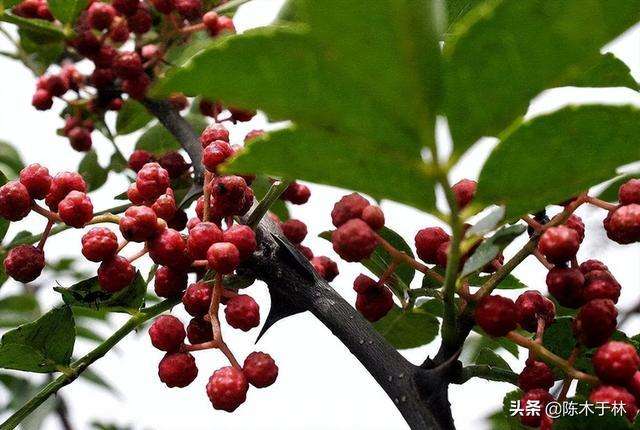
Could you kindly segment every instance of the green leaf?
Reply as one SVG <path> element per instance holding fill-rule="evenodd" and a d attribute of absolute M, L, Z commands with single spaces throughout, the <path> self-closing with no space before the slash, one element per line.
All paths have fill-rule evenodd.
<path fill-rule="evenodd" d="M 157 155 L 162 155 L 170 151 L 176 151 L 181 149 L 181 145 L 165 127 L 160 124 L 156 124 L 145 131 L 140 137 L 136 144 L 135 149 L 145 150 Z M 207 121 L 202 115 L 190 114 L 186 116 L 186 120 L 194 127 L 194 131 L 199 134 L 207 127 Z"/>
<path fill-rule="evenodd" d="M 31 31 L 38 34 L 49 37 L 52 40 L 61 40 L 65 38 L 65 34 L 62 29 L 49 21 L 38 19 L 27 19 L 9 13 L 5 11 L 4 13 L 0 13 L 0 21 L 11 23 L 17 25 L 19 28 Z"/>
<path fill-rule="evenodd" d="M 153 117 L 142 104 L 132 99 L 128 99 L 123 105 L 117 115 L 116 124 L 116 132 L 120 135 L 125 135 L 136 131 L 142 128 L 152 121 Z"/>
<path fill-rule="evenodd" d="M 291 179 L 299 179 L 362 191 L 378 200 L 386 198 L 426 210 L 432 210 L 435 206 L 435 197 L 433 191 L 435 182 L 431 172 L 416 153 L 408 156 L 399 145 L 387 145 L 383 148 L 373 148 L 369 141 L 355 137 L 346 137 L 331 132 L 293 126 L 289 128 L 271 133 L 262 138 L 253 140 L 232 161 L 224 170 L 228 172 L 247 173 L 261 173 Z"/>
<path fill-rule="evenodd" d="M 176 69 L 157 87 L 160 93 L 182 92 L 188 95 L 197 95 L 248 108 L 258 108 L 277 118 L 294 120 L 301 124 L 340 131 L 348 135 L 367 136 L 383 147 L 393 140 L 396 145 L 415 148 L 422 146 L 415 126 L 434 116 L 440 91 L 439 74 L 440 52 L 430 25 L 430 8 L 427 2 L 416 0 L 374 0 L 368 3 L 368 13 L 364 15 L 354 2 L 343 0 L 329 0 L 322 2 L 322 8 L 314 1 L 305 1 L 300 4 L 301 15 L 308 24 L 261 28 L 221 39 L 196 55 L 182 67 Z M 234 75 L 233 82 L 222 83 Z"/>
<path fill-rule="evenodd" d="M 613 430 L 624 430 L 631 429 L 632 425 L 624 415 L 615 415 L 608 413 L 600 416 L 598 408 L 594 408 L 594 412 L 590 414 L 576 414 L 572 416 L 566 415 L 561 416 L 554 420 L 553 430 L 600 430 L 604 429 Z M 584 399 L 580 398 L 571 398 L 566 401 L 573 401 L 580 404 L 584 404 Z"/>
<path fill-rule="evenodd" d="M 93 341 L 99 343 L 103 342 L 105 340 L 103 336 L 100 335 L 93 330 L 85 326 L 81 326 L 77 325 L 76 328 L 77 337 L 87 339 L 85 340 Z"/>
<path fill-rule="evenodd" d="M 640 178 L 640 173 L 635 172 L 635 173 L 624 174 L 619 176 L 608 184 L 605 188 L 596 195 L 597 198 L 610 202 L 617 202 L 618 200 L 619 187 L 631 179 L 636 179 Z"/>
<path fill-rule="evenodd" d="M 193 34 L 191 38 L 182 42 L 174 43 L 167 51 L 164 60 L 168 63 L 176 67 L 183 66 L 190 58 L 214 43 L 214 39 L 211 38 L 207 32 L 198 32 Z"/>
<path fill-rule="evenodd" d="M 93 191 L 101 187 L 106 182 L 108 175 L 108 170 L 103 168 L 99 163 L 97 153 L 92 149 L 81 160 L 77 170 L 86 181 L 89 191 Z"/>
<path fill-rule="evenodd" d="M 526 226 L 520 224 L 510 225 L 499 230 L 493 235 L 481 243 L 480 245 L 465 263 L 462 271 L 461 276 L 466 276 L 481 269 L 491 262 L 495 258 L 516 238 L 526 231 Z"/>
<path fill-rule="evenodd" d="M 36 297 L 32 294 L 20 294 L 16 295 L 8 296 L 0 300 L 0 327 L 15 327 L 21 324 L 24 324 L 37 318 L 40 314 L 40 308 Z"/>
<path fill-rule="evenodd" d="M 90 278 L 80 282 L 68 288 L 56 287 L 53 289 L 61 294 L 64 302 L 70 306 L 79 307 L 83 307 L 96 310 L 105 310 L 111 312 L 133 313 L 143 306 L 147 286 L 139 272 L 130 286 L 118 292 L 113 294 L 105 292 L 100 288 L 97 277 Z"/>
<path fill-rule="evenodd" d="M 512 274 L 508 274 L 496 287 L 496 289 L 504 289 L 502 290 L 517 289 L 527 288 L 529 287 Z M 477 274 L 470 276 L 467 280 L 471 286 L 480 286 L 482 285 L 491 278 L 491 275 L 485 275 L 481 276 Z"/>
<path fill-rule="evenodd" d="M 508 363 L 504 359 L 491 349 L 484 347 L 479 350 L 479 351 L 475 358 L 475 363 L 479 365 L 487 365 L 498 368 L 506 370 L 512 370 Z"/>
<path fill-rule="evenodd" d="M 417 308 L 412 311 L 404 311 L 399 307 L 394 305 L 390 312 L 380 320 L 373 324 L 374 328 L 394 347 L 398 349 L 406 349 L 418 347 L 430 343 L 437 335 L 439 331 L 439 323 L 436 317 Z"/>
<path fill-rule="evenodd" d="M 18 176 L 20 171 L 24 168 L 24 164 L 20 155 L 16 149 L 12 145 L 5 141 L 0 140 L 0 165 L 3 165 L 2 172 L 10 179 L 14 179 Z"/>
<path fill-rule="evenodd" d="M 461 154 L 481 136 L 496 136 L 527 110 L 530 100 L 545 89 L 571 84 L 598 63 L 601 48 L 634 24 L 640 19 L 640 4 L 623 0 L 586 0 L 556 1 L 534 0 L 489 0 L 476 7 L 456 25 L 450 38 L 445 45 L 445 82 L 447 98 L 445 108 L 457 155 Z"/>
<path fill-rule="evenodd" d="M 566 86 L 587 87 L 626 87 L 636 91 L 640 89 L 638 82 L 634 79 L 628 66 L 622 61 L 609 52 L 600 56 L 596 62 L 573 81 L 565 84 Z"/>
<path fill-rule="evenodd" d="M 6 10 L 15 6 L 21 2 L 21 0 L 2 0 L 1 2 L 0 0 L 0 5 L 3 5 Z"/>
<path fill-rule="evenodd" d="M 566 108 L 551 114 L 536 118 L 517 127 L 505 136 L 489 157 L 481 172 L 475 201 L 481 204 L 506 204 L 507 219 L 514 219 L 524 214 L 538 211 L 547 205 L 563 201 L 583 191 L 614 176 L 617 167 L 640 159 L 640 110 L 629 106 L 605 106 L 593 105 Z"/>
<path fill-rule="evenodd" d="M 59 40 L 51 41 L 47 34 L 37 33 L 29 30 L 20 29 L 18 31 L 20 38 L 19 44 L 27 54 L 28 60 L 35 68 L 37 73 L 44 74 L 49 66 L 54 63 L 59 61 L 64 52 L 65 46 L 64 42 Z"/>
<path fill-rule="evenodd" d="M 21 326 L 4 334 L 0 342 L 0 367 L 8 369 L 20 370 L 41 373 L 47 373 L 55 371 L 58 366 L 65 366 L 69 364 L 75 340 L 75 326 L 71 309 L 67 306 L 61 306 L 50 311 L 35 321 Z"/>
<path fill-rule="evenodd" d="M 108 168 L 113 171 L 117 173 L 121 173 L 127 168 L 128 164 L 127 160 L 123 156 L 120 152 L 117 151 L 112 154 Z"/>
<path fill-rule="evenodd" d="M 504 219 L 505 213 L 505 209 L 502 207 L 496 207 L 489 212 L 486 216 L 479 220 L 465 232 L 465 236 L 469 237 L 476 236 L 482 236 L 494 230 L 501 224 Z"/>
<path fill-rule="evenodd" d="M 387 270 L 393 259 L 389 253 L 380 245 L 374 251 L 371 257 L 360 262 L 366 268 L 379 277 Z M 415 269 L 406 265 L 400 265 L 395 272 L 393 278 L 395 282 L 389 285 L 400 297 L 404 297 L 404 292 L 408 290 L 411 283 L 415 275 Z M 397 249 L 413 257 L 413 253 L 410 247 L 400 235 L 387 227 L 383 227 L 378 233 L 381 237 L 392 245 Z M 331 231 L 325 231 L 318 236 L 331 242 Z"/>
<path fill-rule="evenodd" d="M 477 5 L 483 3 L 484 0 L 447 0 L 446 2 L 449 27 L 450 28 L 459 21 Z"/>
<path fill-rule="evenodd" d="M 501 348 L 508 352 L 516 358 L 519 358 L 519 352 L 518 345 L 506 338 L 493 338 L 489 336 L 481 329 L 477 325 L 472 330 L 480 336 L 471 336 L 465 345 L 465 349 L 468 343 L 471 347 L 471 357 L 476 357 L 479 353 L 479 351 L 485 348 L 495 351 Z"/>
<path fill-rule="evenodd" d="M 80 377 L 85 379 L 90 382 L 112 393 L 116 392 L 115 388 L 101 375 L 90 368 L 88 368 L 80 374 Z"/>
<path fill-rule="evenodd" d="M 48 0 L 48 4 L 52 14 L 56 18 L 64 24 L 70 24 L 74 23 L 80 12 L 86 8 L 87 4 L 87 0 Z"/>
<path fill-rule="evenodd" d="M 221 39 L 193 57 L 182 67 L 174 69 L 157 87 L 158 93 L 165 94 L 176 91 L 223 101 L 227 105 L 261 109 L 273 118 L 294 120 L 298 126 L 254 143 L 251 150 L 240 157 L 232 169 L 303 179 L 363 191 L 378 199 L 389 198 L 429 210 L 434 208 L 433 181 L 422 161 L 420 151 L 427 144 L 440 98 L 440 53 L 432 23 L 430 3 L 419 0 L 374 0 L 368 3 L 368 11 L 365 15 L 353 1 L 331 0 L 321 3 L 305 0 L 295 5 L 304 24 L 256 29 L 237 36 Z M 262 165 L 265 144 L 275 155 Z M 221 84 L 229 76 L 235 76 L 234 83 Z M 369 176 L 384 177 L 385 181 L 371 181 Z"/>

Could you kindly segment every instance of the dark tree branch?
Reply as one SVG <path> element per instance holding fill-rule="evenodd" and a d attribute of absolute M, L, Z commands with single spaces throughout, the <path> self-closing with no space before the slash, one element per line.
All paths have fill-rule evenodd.
<path fill-rule="evenodd" d="M 144 99 L 142 103 L 167 129 L 181 144 L 190 157 L 194 170 L 196 183 L 201 184 L 204 177 L 204 171 L 201 163 L 202 155 L 202 148 L 198 137 L 191 126 L 172 106 L 168 101 L 161 101 L 149 99 Z"/>
<path fill-rule="evenodd" d="M 454 429 L 447 393 L 449 381 L 459 370 L 459 362 L 454 359 L 432 368 L 414 366 L 400 354 L 350 305 L 323 280 L 318 277 L 309 263 L 293 246 L 289 244 L 271 220 L 265 217 L 256 228 L 259 249 L 239 269 L 240 275 L 247 275 L 263 281 L 268 285 L 272 300 L 272 308 L 266 324 L 266 329 L 279 319 L 300 312 L 309 311 L 321 321 L 351 352 L 371 374 L 392 400 L 412 429 Z M 145 105 L 177 139 L 190 156 L 195 165 L 200 158 L 200 144 L 192 131 L 186 131 L 189 124 L 164 102 L 145 101 Z"/>

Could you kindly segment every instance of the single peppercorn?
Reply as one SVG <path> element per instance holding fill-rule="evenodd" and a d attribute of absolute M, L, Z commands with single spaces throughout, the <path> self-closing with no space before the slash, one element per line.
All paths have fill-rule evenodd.
<path fill-rule="evenodd" d="M 340 257 L 349 262 L 354 262 L 363 260 L 371 256 L 378 244 L 378 239 L 373 231 L 365 222 L 360 219 L 351 219 L 339 227 L 332 235 L 333 248 Z"/>
<path fill-rule="evenodd" d="M 244 374 L 241 370 L 231 366 L 216 370 L 210 378 L 206 388 L 207 394 L 214 408 L 220 410 L 224 410 L 228 412 L 232 412 L 240 406 L 246 399 L 246 395 L 249 386 L 246 378 Z"/>
<path fill-rule="evenodd" d="M 186 289 L 182 298 L 182 302 L 187 313 L 195 317 L 201 317 L 208 313 L 212 297 L 212 287 L 206 283 L 200 282 L 189 285 Z"/>
<path fill-rule="evenodd" d="M 416 251 L 420 259 L 421 259 L 427 263 L 434 264 L 437 262 L 437 250 L 442 244 L 450 241 L 450 237 L 441 227 L 432 227 L 419 230 L 415 237 L 415 243 Z"/>
<path fill-rule="evenodd" d="M 223 233 L 217 225 L 211 222 L 201 222 L 190 230 L 187 242 L 187 249 L 190 256 L 196 260 L 206 259 L 208 249 L 215 243 L 223 241 Z"/>
<path fill-rule="evenodd" d="M 89 197 L 84 192 L 76 191 L 75 190 L 68 193 L 66 197 L 58 204 L 58 214 L 63 222 L 71 227 L 80 228 L 84 227 L 93 217 L 93 206 Z"/>
<path fill-rule="evenodd" d="M 193 317 L 190 321 L 187 327 L 187 337 L 189 341 L 192 345 L 204 343 L 208 342 L 213 340 L 213 335 L 212 326 L 211 322 L 204 319 L 200 317 Z"/>
<path fill-rule="evenodd" d="M 170 352 L 165 355 L 159 364 L 158 374 L 161 381 L 171 388 L 175 387 L 182 388 L 187 386 L 197 378 L 198 370 L 194 357 L 187 352 Z"/>
<path fill-rule="evenodd" d="M 328 282 L 332 281 L 338 276 L 339 272 L 338 266 L 334 261 L 329 258 L 325 256 L 320 256 L 314 257 L 312 254 L 310 261 L 315 270 L 319 276 Z"/>
<path fill-rule="evenodd" d="M 597 349 L 596 353 L 592 356 L 592 361 L 596 375 L 605 383 L 625 385 L 629 382 L 637 371 L 640 364 L 640 357 L 634 347 L 630 343 L 615 341 L 609 341 Z"/>
<path fill-rule="evenodd" d="M 548 390 L 553 386 L 555 378 L 551 369 L 546 363 L 530 359 L 526 363 L 525 367 L 518 377 L 518 387 L 525 392 L 534 389 L 541 389 Z"/>
<path fill-rule="evenodd" d="M 4 268 L 7 275 L 16 280 L 25 283 L 30 282 L 36 279 L 41 273 L 45 265 L 44 252 L 38 248 L 27 244 L 14 247 L 8 253 L 4 261 Z"/>
<path fill-rule="evenodd" d="M 555 321 L 555 306 L 552 301 L 543 296 L 537 291 L 531 290 L 523 293 L 519 296 L 515 302 L 518 313 L 518 322 L 523 329 L 536 333 L 539 319 L 542 319 L 546 328 Z"/>
<path fill-rule="evenodd" d="M 84 234 L 81 240 L 82 246 L 82 254 L 89 260 L 95 262 L 100 262 L 115 256 L 118 248 L 118 243 L 116 235 L 110 230 L 104 227 L 94 227 Z"/>
<path fill-rule="evenodd" d="M 26 186 L 17 181 L 10 181 L 2 186 L 0 189 L 0 216 L 10 221 L 19 221 L 28 215 L 31 209 L 31 197 Z"/>
<path fill-rule="evenodd" d="M 475 319 L 477 324 L 489 335 L 495 337 L 503 336 L 513 330 L 517 327 L 518 311 L 516 305 L 512 300 L 502 296 L 496 295 L 483 297 L 478 303 L 475 312 Z"/>
<path fill-rule="evenodd" d="M 258 388 L 263 388 L 271 385 L 276 381 L 278 374 L 278 367 L 272 357 L 268 354 L 261 352 L 253 352 L 246 357 L 243 366 L 243 372 L 249 383 Z"/>
<path fill-rule="evenodd" d="M 577 269 L 561 267 L 554 267 L 548 273 L 546 277 L 546 282 L 549 292 L 558 302 L 562 306 L 575 309 L 580 307 L 585 301 L 584 294 L 584 275 Z"/>
<path fill-rule="evenodd" d="M 127 209 L 119 222 L 119 227 L 123 237 L 127 240 L 135 242 L 143 242 L 148 240 L 158 233 L 160 230 L 156 213 L 151 208 L 144 206 L 132 206 Z"/>
<path fill-rule="evenodd" d="M 52 182 L 52 178 L 47 168 L 36 163 L 27 166 L 21 170 L 19 177 L 20 183 L 25 186 L 29 194 L 32 199 L 43 199 L 49 191 Z"/>
<path fill-rule="evenodd" d="M 236 269 L 240 262 L 240 254 L 238 248 L 230 242 L 219 242 L 211 245 L 207 252 L 207 260 L 210 268 L 221 274 L 230 274 Z"/>
<path fill-rule="evenodd" d="M 286 238 L 295 244 L 299 244 L 304 240 L 307 235 L 307 226 L 303 222 L 296 219 L 290 219 L 281 224 L 282 230 Z"/>
<path fill-rule="evenodd" d="M 617 324 L 617 317 L 618 313 L 613 302 L 607 299 L 596 299 L 590 301 L 581 307 L 573 322 L 573 333 L 576 338 L 587 347 L 595 347 L 600 345 L 607 341 L 615 331 Z"/>
<path fill-rule="evenodd" d="M 452 186 L 451 189 L 453 192 L 459 209 L 465 208 L 472 200 L 475 195 L 477 187 L 477 182 L 472 180 L 467 179 L 463 179 Z"/>
<path fill-rule="evenodd" d="M 188 278 L 187 273 L 183 271 L 170 268 L 171 267 L 162 266 L 157 269 L 155 274 L 154 289 L 157 296 L 167 298 L 176 296 L 185 290 Z"/>
<path fill-rule="evenodd" d="M 103 261 L 98 269 L 98 281 L 101 288 L 106 292 L 113 293 L 120 291 L 129 286 L 133 281 L 136 274 L 135 269 L 127 259 L 120 256 L 113 256 L 115 257 Z"/>
<path fill-rule="evenodd" d="M 253 328 L 258 326 L 260 322 L 259 306 L 252 297 L 242 294 L 233 297 L 228 300 L 225 309 L 225 317 L 227 322 L 231 327 L 239 329 L 243 331 L 248 331 Z"/>
<path fill-rule="evenodd" d="M 538 245 L 538 249 L 546 258 L 550 262 L 556 264 L 560 264 L 568 261 L 575 257 L 579 247 L 580 242 L 578 233 L 573 229 L 566 226 L 549 227 L 541 236 Z"/>
<path fill-rule="evenodd" d="M 339 227 L 348 221 L 353 219 L 360 218 L 365 208 L 369 206 L 369 202 L 362 196 L 356 193 L 343 196 L 338 202 L 336 202 L 331 213 L 331 216 L 334 226 Z"/>
<path fill-rule="evenodd" d="M 177 351 L 182 345 L 186 336 L 184 325 L 179 319 L 171 315 L 162 315 L 154 320 L 148 331 L 151 342 L 156 349 L 170 352 Z"/>

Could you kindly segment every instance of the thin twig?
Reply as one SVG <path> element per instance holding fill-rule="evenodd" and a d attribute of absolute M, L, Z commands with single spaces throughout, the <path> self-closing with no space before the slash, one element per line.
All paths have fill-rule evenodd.
<path fill-rule="evenodd" d="M 283 180 L 273 184 L 259 203 L 248 216 L 247 221 L 247 225 L 253 229 L 257 226 L 260 221 L 270 209 L 271 207 L 286 190 L 293 181 Z"/>

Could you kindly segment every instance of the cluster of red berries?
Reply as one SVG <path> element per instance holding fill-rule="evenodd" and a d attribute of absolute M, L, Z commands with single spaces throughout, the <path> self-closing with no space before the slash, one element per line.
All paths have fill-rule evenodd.
<path fill-rule="evenodd" d="M 640 358 L 634 346 L 628 343 L 609 340 L 616 330 L 618 313 L 615 306 L 620 295 L 621 287 L 606 265 L 597 260 L 587 260 L 579 265 L 575 259 L 585 234 L 584 224 L 578 216 L 571 214 L 564 224 L 546 228 L 538 241 L 537 252 L 550 266 L 546 279 L 549 294 L 562 306 L 578 310 L 573 322 L 573 333 L 578 344 L 588 348 L 598 348 L 592 358 L 593 368 L 601 384 L 592 389 L 588 400 L 595 403 L 623 404 L 630 420 L 634 419 L 640 403 Z M 554 321 L 555 309 L 553 302 L 536 291 L 526 291 L 514 302 L 507 298 L 497 295 L 483 297 L 477 304 L 475 311 L 475 322 L 491 336 L 503 336 L 520 326 L 524 330 L 540 334 Z M 622 244 L 640 241 L 640 181 L 633 179 L 622 185 L 619 191 L 620 205 L 610 211 L 603 224 L 610 239 Z M 523 404 L 528 400 L 538 400 L 542 406 L 553 400 L 549 390 L 554 381 L 550 366 L 530 358 L 519 378 L 519 386 L 524 392 L 522 400 Z M 525 413 L 520 417 L 524 425 L 537 426 L 548 424 L 551 420 L 543 414 L 529 414 Z"/>
<path fill-rule="evenodd" d="M 79 16 L 74 27 L 76 37 L 68 42 L 67 48 L 73 51 L 73 57 L 89 59 L 94 65 L 94 70 L 86 76 L 79 72 L 71 61 L 66 59 L 59 73 L 42 75 L 38 80 L 31 104 L 38 110 L 47 110 L 52 107 L 54 98 L 58 97 L 67 103 L 72 114 L 68 115 L 62 133 L 69 138 L 72 147 L 80 152 L 91 149 L 91 133 L 94 125 L 86 121 L 92 117 L 100 118 L 108 110 L 118 111 L 123 105 L 123 94 L 138 100 L 143 99 L 154 78 L 166 67 L 164 61 L 167 52 L 176 44 L 186 43 L 194 32 L 207 31 L 211 38 L 236 31 L 231 17 L 220 16 L 214 11 L 204 12 L 203 0 L 151 0 L 147 2 L 139 0 L 115 0 L 111 2 L 91 0 Z M 45 0 L 24 0 L 13 8 L 14 14 L 27 18 L 36 18 L 55 21 Z M 128 50 L 128 43 L 133 36 L 137 42 L 155 26 L 162 28 L 160 40 L 154 44 L 136 44 L 135 50 Z M 219 103 L 201 99 L 200 108 L 202 114 L 216 118 L 225 108 Z M 256 112 L 228 107 L 230 116 L 222 120 L 249 121 Z M 184 110 L 188 105 L 188 100 L 183 94 L 174 94 L 168 99 L 176 110 Z M 64 98 L 69 91 L 74 92 L 75 97 L 72 101 Z"/>
<path fill-rule="evenodd" d="M 154 222 L 142 225 L 141 220 L 131 220 L 131 227 L 126 229 L 126 237 L 148 240 L 147 244 L 152 259 L 161 265 L 156 274 L 155 293 L 163 297 L 181 295 L 184 308 L 192 317 L 186 329 L 178 319 L 172 316 L 160 316 L 151 327 L 149 332 L 153 346 L 167 353 L 159 365 L 159 377 L 168 387 L 186 387 L 196 378 L 198 371 L 195 360 L 190 351 L 213 348 L 225 348 L 217 320 L 217 307 L 219 302 L 225 306 L 224 312 L 227 323 L 234 328 L 247 331 L 258 326 L 260 321 L 259 306 L 251 296 L 223 288 L 222 276 L 232 274 L 241 262 L 251 256 L 257 246 L 254 231 L 246 225 L 234 224 L 233 216 L 244 215 L 250 208 L 254 200 L 250 185 L 252 177 L 220 176 L 217 168 L 235 152 L 229 141 L 229 131 L 221 124 L 213 124 L 204 131 L 200 138 L 203 148 L 203 164 L 208 172 L 205 181 L 205 193 L 196 203 L 196 217 L 188 220 L 188 234 L 186 239 L 172 233 L 153 233 Z M 246 357 L 242 368 L 227 352 L 231 365 L 214 371 L 205 389 L 214 408 L 231 412 L 245 401 L 249 384 L 259 388 L 271 385 L 277 377 L 278 369 L 273 359 L 267 353 L 255 352 Z M 130 194 L 154 197 L 159 191 L 158 181 L 165 185 L 160 166 L 152 162 L 143 165 L 138 172 L 138 179 L 130 190 Z M 195 267 L 199 280 L 187 287 L 187 274 L 184 268 Z M 205 280 L 200 266 L 217 273 L 215 280 Z M 183 344 L 186 337 L 190 345 Z"/>
<path fill-rule="evenodd" d="M 370 258 L 381 242 L 381 238 L 378 233 L 385 225 L 385 219 L 383 211 L 377 205 L 371 205 L 369 201 L 357 193 L 353 193 L 342 197 L 334 206 L 331 215 L 333 225 L 337 228 L 332 234 L 331 238 L 334 251 L 344 260 L 350 262 L 357 262 Z M 354 289 L 357 293 L 356 308 L 368 321 L 374 322 L 385 316 L 393 308 L 393 295 L 389 287 L 394 280 L 393 276 L 376 281 L 362 273 L 354 280 Z M 450 236 L 442 229 L 437 227 L 420 230 L 415 239 L 418 256 L 426 262 L 446 266 L 446 256 L 449 248 Z M 452 190 L 460 208 L 466 207 L 474 196 L 477 182 L 469 180 L 463 180 L 453 185 Z M 323 273 L 323 269 L 316 267 L 318 273 Z"/>
<path fill-rule="evenodd" d="M 161 381 L 169 387 L 186 387 L 197 378 L 198 370 L 195 359 L 189 351 L 189 346 L 184 344 L 185 337 L 189 340 L 191 346 L 213 341 L 211 322 L 201 318 L 192 320 L 186 330 L 182 322 L 174 316 L 165 315 L 156 319 L 150 328 L 149 333 L 153 346 L 166 353 L 160 362 L 158 373 Z M 207 394 L 214 408 L 231 412 L 241 405 L 246 399 L 246 395 L 250 384 L 258 388 L 268 387 L 274 383 L 278 375 L 278 368 L 271 355 L 261 352 L 253 352 L 245 358 L 242 368 L 237 364 L 220 368 L 212 374 L 206 387 Z"/>
<path fill-rule="evenodd" d="M 63 172 L 51 177 L 47 168 L 37 164 L 31 164 L 20 171 L 19 180 L 11 181 L 0 187 L 0 216 L 11 221 L 18 221 L 24 218 L 33 210 L 47 217 L 50 223 L 61 221 L 74 228 L 82 228 L 93 219 L 93 205 L 88 195 L 85 180 L 76 172 Z M 25 244 L 17 246 L 11 249 L 4 261 L 5 270 L 8 275 L 21 282 L 31 282 L 39 276 L 45 264 L 43 247 L 44 240 L 37 247 Z M 38 206 L 34 201 L 43 199 L 50 210 Z"/>

